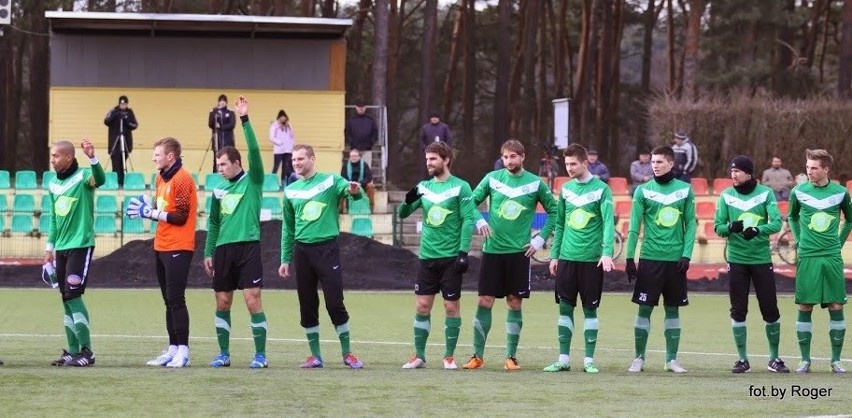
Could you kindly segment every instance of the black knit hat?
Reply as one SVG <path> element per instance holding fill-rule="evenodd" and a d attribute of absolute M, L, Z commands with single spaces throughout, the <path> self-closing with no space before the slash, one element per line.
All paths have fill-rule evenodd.
<path fill-rule="evenodd" d="M 225 101 L 227 103 L 228 101 L 227 96 L 225 94 L 221 94 L 218 98 L 217 102 Z"/>
<path fill-rule="evenodd" d="M 129 102 L 127 96 L 123 95 L 119 97 L 118 102 L 120 104 L 128 104 Z"/>
<path fill-rule="evenodd" d="M 735 168 L 747 174 L 752 175 L 754 174 L 754 168 L 752 160 L 748 157 L 743 155 L 738 155 L 732 159 L 730 168 L 734 169 Z"/>

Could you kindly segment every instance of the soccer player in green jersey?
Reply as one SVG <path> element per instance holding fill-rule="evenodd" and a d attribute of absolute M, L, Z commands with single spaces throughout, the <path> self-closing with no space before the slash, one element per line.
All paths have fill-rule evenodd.
<path fill-rule="evenodd" d="M 89 314 L 82 298 L 86 288 L 88 272 L 94 250 L 94 201 L 95 189 L 105 183 L 105 173 L 96 156 L 93 144 L 87 139 L 82 141 L 81 148 L 89 160 L 91 168 L 80 168 L 76 159 L 74 145 L 67 141 L 60 141 L 53 145 L 50 151 L 50 161 L 57 175 L 49 184 L 50 214 L 42 214 L 51 218 L 44 263 L 55 263 L 56 273 L 64 308 L 64 325 L 69 348 L 50 364 L 57 366 L 85 367 L 94 365 L 95 361 L 90 338 Z"/>
<path fill-rule="evenodd" d="M 796 293 L 795 300 L 799 308 L 796 328 L 802 360 L 796 371 L 800 373 L 809 373 L 811 364 L 810 347 L 812 335 L 811 315 L 814 305 L 819 304 L 829 309 L 829 335 L 831 347 L 831 370 L 835 373 L 845 373 L 841 360 L 841 353 L 845 336 L 846 325 L 843 312 L 843 306 L 847 300 L 843 261 L 841 255 L 841 250 L 852 230 L 852 204 L 849 192 L 844 187 L 830 181 L 829 172 L 833 163 L 833 157 L 824 149 L 806 151 L 806 170 L 809 181 L 795 187 L 790 195 L 788 220 L 795 239 L 798 244 L 798 260 L 796 270 Z M 841 212 L 844 219 L 843 227 L 839 228 Z"/>
<path fill-rule="evenodd" d="M 489 197 L 489 233 L 484 245 L 478 285 L 478 307 L 473 321 L 474 335 L 474 354 L 462 368 L 475 369 L 484 366 L 483 356 L 486 340 L 492 323 L 492 308 L 496 298 L 506 298 L 508 309 L 506 320 L 506 356 L 504 370 L 520 370 L 516 355 L 522 324 L 522 300 L 530 296 L 529 257 L 542 246 L 553 230 L 556 212 L 556 203 L 548 186 L 536 175 L 524 170 L 525 149 L 519 140 L 511 139 L 503 143 L 501 151 L 504 168 L 488 173 L 473 192 L 473 202 L 476 207 Z M 548 215 L 546 223 L 537 236 L 531 239 L 529 234 L 538 203 L 541 203 Z M 480 229 L 487 226 L 480 224 Z"/>
<path fill-rule="evenodd" d="M 248 149 L 249 171 L 243 168 L 241 155 L 236 148 L 229 146 L 223 147 L 216 152 L 216 167 L 224 181 L 214 188 L 208 223 L 208 230 L 204 253 L 204 267 L 208 275 L 213 278 L 212 285 L 216 298 L 215 324 L 220 352 L 210 363 L 211 367 L 230 367 L 229 343 L 231 326 L 230 313 L 234 291 L 238 289 L 242 290 L 249 315 L 256 353 L 248 367 L 255 369 L 268 367 L 266 355 L 267 320 L 262 308 L 261 291 L 263 284 L 259 218 L 264 172 L 260 149 L 248 116 L 249 105 L 245 97 L 239 96 L 235 107 L 240 118 Z"/>
<path fill-rule="evenodd" d="M 629 280 L 636 280 L 632 301 L 639 305 L 634 331 L 635 339 L 635 357 L 628 371 L 636 374 L 644 368 L 646 346 L 650 328 L 650 317 L 662 294 L 664 299 L 666 354 L 665 370 L 676 373 L 687 372 L 676 359 L 681 332 L 678 307 L 688 305 L 686 278 L 694 245 L 696 226 L 694 195 L 690 185 L 676 178 L 672 169 L 674 165 L 674 152 L 670 146 L 661 146 L 653 149 L 651 161 L 654 179 L 637 187 L 633 199 L 626 257 L 626 270 Z M 644 223 L 644 232 L 638 269 L 634 260 L 639 233 Z"/>
<path fill-rule="evenodd" d="M 359 182 L 350 182 L 336 174 L 316 172 L 315 168 L 316 156 L 312 146 L 299 144 L 293 147 L 292 163 L 300 179 L 288 185 L 285 191 L 281 240 L 281 263 L 278 274 L 283 278 L 289 277 L 292 263 L 300 307 L 300 324 L 305 330 L 311 354 L 300 367 L 305 368 L 322 368 L 324 364 L 320 350 L 319 327 L 319 304 L 318 285 L 322 286 L 326 309 L 340 341 L 343 363 L 353 369 L 363 369 L 363 364 L 350 350 L 350 338 L 349 315 L 344 303 L 342 270 L 339 247 L 338 201 L 351 195 L 355 199 L 365 198 Z"/>
<path fill-rule="evenodd" d="M 729 294 L 731 307 L 730 311 L 734 340 L 739 357 L 732 369 L 732 373 L 743 373 L 750 370 L 746 347 L 747 335 L 746 320 L 749 290 L 753 282 L 769 344 L 769 357 L 768 370 L 773 372 L 790 373 L 778 354 L 780 335 L 780 315 L 777 304 L 775 280 L 769 244 L 769 236 L 781 230 L 782 222 L 774 192 L 769 187 L 759 184 L 754 177 L 754 167 L 750 157 L 739 155 L 732 160 L 730 170 L 733 186 L 722 191 L 718 200 L 714 224 L 715 232 L 721 237 L 726 237 L 728 242 L 726 250 L 730 283 Z"/>
<path fill-rule="evenodd" d="M 598 332 L 597 309 L 600 305 L 604 273 L 613 269 L 614 215 L 612 194 L 608 185 L 588 172 L 588 154 L 585 148 L 577 144 L 570 144 L 564 152 L 565 167 L 571 181 L 565 183 L 560 191 L 554 240 L 551 252 L 550 273 L 556 277 L 556 301 L 559 306 L 558 328 L 559 356 L 556 362 L 544 368 L 546 372 L 570 371 L 570 346 L 574 328 L 574 312 L 579 294 L 583 304 L 585 351 L 583 370 L 588 373 L 600 372 L 593 361 Z"/>
<path fill-rule="evenodd" d="M 462 276 L 468 270 L 468 253 L 474 225 L 481 216 L 474 205 L 469 184 L 450 173 L 450 166 L 453 161 L 452 148 L 444 142 L 434 142 L 425 147 L 426 167 L 432 178 L 419 183 L 406 194 L 405 201 L 400 207 L 400 217 L 404 219 L 421 207 L 424 214 L 423 229 L 420 243 L 418 276 L 415 286 L 415 311 L 414 330 L 415 354 L 401 368 L 406 369 L 424 368 L 426 364 L 425 349 L 431 326 L 430 316 L 436 294 L 440 292 L 444 298 L 445 321 L 445 350 L 443 364 L 445 369 L 457 369 L 454 356 L 461 324 L 459 299 L 461 295 Z"/>

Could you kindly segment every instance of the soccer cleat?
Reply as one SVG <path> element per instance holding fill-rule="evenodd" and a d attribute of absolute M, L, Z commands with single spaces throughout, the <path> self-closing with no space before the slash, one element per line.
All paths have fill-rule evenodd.
<path fill-rule="evenodd" d="M 543 371 L 548 372 L 553 372 L 570 371 L 571 368 L 569 363 L 558 361 L 544 368 L 543 367 Z"/>
<path fill-rule="evenodd" d="M 644 370 L 644 360 L 642 357 L 638 357 L 632 361 L 630 368 L 629 366 L 628 372 L 633 373 L 638 373 Z"/>
<path fill-rule="evenodd" d="M 163 366 L 170 368 L 183 368 L 189 366 L 189 356 L 176 355 L 167 363 Z"/>
<path fill-rule="evenodd" d="M 798 368 L 796 369 L 796 373 L 810 373 L 810 361 L 801 361 L 799 364 Z"/>
<path fill-rule="evenodd" d="M 424 360 L 418 357 L 414 356 L 412 356 L 407 363 L 406 363 L 401 367 L 404 369 L 412 369 L 425 368 L 426 364 Z"/>
<path fill-rule="evenodd" d="M 831 369 L 833 373 L 838 374 L 846 373 L 846 371 L 842 366 L 842 365 L 841 361 L 835 361 L 831 363 Z"/>
<path fill-rule="evenodd" d="M 225 353 L 220 353 L 211 361 L 210 366 L 214 368 L 225 367 L 229 367 L 231 364 L 229 355 Z"/>
<path fill-rule="evenodd" d="M 454 360 L 454 359 L 451 355 L 450 357 L 446 357 L 443 361 L 444 369 L 450 370 L 454 370 L 458 369 L 458 367 Z"/>
<path fill-rule="evenodd" d="M 504 369 L 507 370 L 511 371 L 520 370 L 521 368 L 518 363 L 517 359 L 514 357 L 510 357 L 505 360 L 504 365 Z"/>
<path fill-rule="evenodd" d="M 593 362 L 588 362 L 584 363 L 584 372 L 588 373 L 593 374 L 599 373 L 599 370 Z"/>
<path fill-rule="evenodd" d="M 743 373 L 749 372 L 750 370 L 750 365 L 748 361 L 746 360 L 738 360 L 734 365 L 732 368 L 732 373 L 738 374 Z M 770 370 L 772 370 L 771 367 Z"/>
<path fill-rule="evenodd" d="M 676 358 L 675 360 L 671 360 L 666 363 L 664 369 L 667 371 L 677 373 L 685 373 L 688 371 L 682 367 L 677 361 Z"/>
<path fill-rule="evenodd" d="M 147 362 L 146 365 L 151 366 L 165 366 L 175 358 L 166 351 L 158 357 Z"/>
<path fill-rule="evenodd" d="M 462 366 L 463 369 L 478 369 L 483 367 L 484 365 L 484 360 L 476 355 L 477 354 L 474 354 L 467 363 Z"/>
<path fill-rule="evenodd" d="M 65 365 L 74 358 L 74 355 L 70 354 L 70 353 L 63 349 L 62 355 L 51 363 L 52 366 L 63 366 Z"/>
<path fill-rule="evenodd" d="M 308 356 L 306 360 L 300 367 L 301 368 L 307 368 L 305 369 L 314 368 L 323 368 L 323 362 L 320 358 L 312 356 Z"/>
<path fill-rule="evenodd" d="M 791 371 L 779 357 L 775 359 L 770 361 L 768 365 L 768 370 L 772 372 L 781 373 L 788 373 Z"/>
<path fill-rule="evenodd" d="M 349 353 L 343 356 L 343 364 L 353 369 L 363 369 L 363 364 L 353 353 Z"/>
<path fill-rule="evenodd" d="M 254 356 L 254 357 L 252 361 L 249 366 L 249 368 L 253 369 L 266 368 L 268 367 L 267 359 L 266 361 L 265 355 L 258 353 Z"/>
<path fill-rule="evenodd" d="M 95 357 L 92 351 L 88 348 L 84 347 L 79 354 L 75 356 L 69 361 L 65 363 L 65 366 L 80 367 L 89 367 L 95 365 Z"/>

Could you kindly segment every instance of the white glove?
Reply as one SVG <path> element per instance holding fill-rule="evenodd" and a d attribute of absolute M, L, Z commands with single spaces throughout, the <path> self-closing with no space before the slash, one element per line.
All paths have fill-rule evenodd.
<path fill-rule="evenodd" d="M 152 218 L 152 211 L 153 213 L 152 203 L 150 197 L 146 195 L 142 195 L 132 198 L 129 202 L 126 210 L 126 214 L 129 218 L 133 219 L 141 217 L 144 218 Z"/>
<path fill-rule="evenodd" d="M 536 250 L 540 250 L 543 246 L 545 244 L 545 240 L 539 235 L 536 235 L 536 236 L 532 238 L 530 242 L 530 246 L 534 248 Z"/>

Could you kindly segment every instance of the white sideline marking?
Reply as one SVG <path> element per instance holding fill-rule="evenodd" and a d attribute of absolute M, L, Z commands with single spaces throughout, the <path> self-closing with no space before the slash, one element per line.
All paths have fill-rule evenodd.
<path fill-rule="evenodd" d="M 166 340 L 167 336 L 126 335 L 118 334 L 92 334 L 91 338 L 122 339 L 155 339 Z M 35 338 L 66 338 L 65 334 L 29 334 L 8 333 L 0 335 L 0 337 Z M 351 344 L 410 346 L 412 342 L 376 341 L 369 341 L 352 340 Z M 678 351 L 678 355 L 722 356 L 727 357 L 736 356 L 736 353 L 701 352 L 687 351 Z M 307 339 L 277 338 L 267 337 L 267 341 L 294 343 L 306 343 Z M 595 351 L 633 352 L 634 349 L 598 347 Z M 518 349 L 533 350 L 557 350 L 553 347 L 519 346 Z M 191 336 L 190 340 L 217 340 L 217 337 L 199 336 Z M 253 341 L 253 337 L 231 337 L 231 340 Z M 321 343 L 336 343 L 340 340 L 332 339 L 321 339 Z M 486 348 L 495 349 L 506 348 L 501 345 L 486 345 Z M 768 358 L 768 355 L 750 354 L 749 357 Z M 444 347 L 445 343 L 429 343 L 426 345 Z M 650 350 L 646 352 L 655 353 L 666 353 L 665 350 Z M 464 344 L 458 343 L 458 347 L 472 347 L 472 344 Z M 812 357 L 812 360 L 830 360 L 830 358 Z M 842 358 L 841 361 L 852 361 L 852 359 Z"/>

